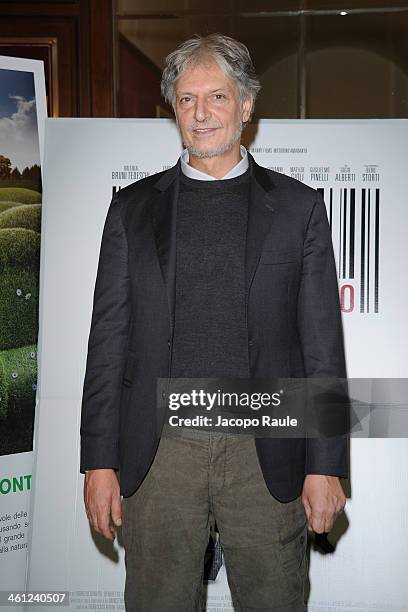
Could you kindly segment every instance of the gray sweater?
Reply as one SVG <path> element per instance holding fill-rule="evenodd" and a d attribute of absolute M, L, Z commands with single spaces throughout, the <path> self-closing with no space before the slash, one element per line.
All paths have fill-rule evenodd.
<path fill-rule="evenodd" d="M 171 376 L 188 378 L 223 377 L 249 377 L 247 334 L 245 315 L 245 250 L 249 181 L 249 169 L 244 174 L 231 179 L 208 181 L 193 179 L 181 174 L 177 216 L 177 254 L 176 277 L 175 322 Z"/>

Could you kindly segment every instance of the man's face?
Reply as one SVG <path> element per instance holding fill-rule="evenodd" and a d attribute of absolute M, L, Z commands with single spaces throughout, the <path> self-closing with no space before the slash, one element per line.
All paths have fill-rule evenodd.
<path fill-rule="evenodd" d="M 176 117 L 183 141 L 190 154 L 199 157 L 213 157 L 224 154 L 239 145 L 242 128 L 242 123 L 249 119 L 251 107 L 250 97 L 242 103 L 239 99 L 238 89 L 234 81 L 225 75 L 216 62 L 190 67 L 176 80 L 176 96 L 175 109 Z"/>

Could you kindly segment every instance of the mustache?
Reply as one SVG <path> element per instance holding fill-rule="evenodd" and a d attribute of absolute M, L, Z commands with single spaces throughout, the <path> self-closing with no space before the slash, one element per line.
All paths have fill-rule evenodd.
<path fill-rule="evenodd" d="M 220 123 L 214 124 L 215 123 L 209 124 L 197 123 L 193 123 L 186 129 L 191 132 L 197 129 L 214 129 L 221 128 L 224 126 Z"/>

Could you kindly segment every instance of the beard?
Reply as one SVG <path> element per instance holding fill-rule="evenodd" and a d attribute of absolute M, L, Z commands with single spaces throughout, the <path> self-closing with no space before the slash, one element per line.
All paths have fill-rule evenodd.
<path fill-rule="evenodd" d="M 236 130 L 232 136 L 229 142 L 219 146 L 212 149 L 204 150 L 196 149 L 191 145 L 185 145 L 190 155 L 201 159 L 206 158 L 211 158 L 222 155 L 231 150 L 236 143 L 241 140 L 241 136 L 243 129 L 243 124 L 241 121 Z"/>

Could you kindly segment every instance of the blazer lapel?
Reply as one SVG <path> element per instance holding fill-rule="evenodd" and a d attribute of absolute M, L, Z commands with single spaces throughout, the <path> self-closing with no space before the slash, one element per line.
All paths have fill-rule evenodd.
<path fill-rule="evenodd" d="M 163 279 L 166 289 L 169 309 L 170 323 L 170 333 L 172 338 L 174 329 L 175 285 L 176 263 L 176 225 L 177 205 L 179 186 L 180 160 L 178 163 L 163 174 L 155 185 L 157 192 L 149 204 L 158 257 Z"/>
<path fill-rule="evenodd" d="M 250 187 L 249 198 L 245 264 L 246 292 L 248 294 L 256 268 L 262 252 L 264 240 L 270 229 L 273 218 L 274 204 L 274 192 L 275 186 L 265 169 L 257 164 L 251 154 L 248 152 L 250 175 Z"/>

